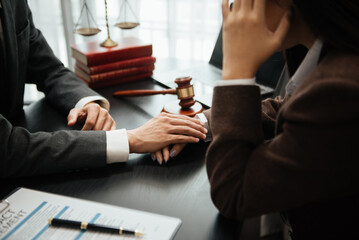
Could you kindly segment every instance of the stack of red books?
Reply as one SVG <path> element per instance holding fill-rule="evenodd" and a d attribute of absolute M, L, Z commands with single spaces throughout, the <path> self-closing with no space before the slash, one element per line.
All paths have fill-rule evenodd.
<path fill-rule="evenodd" d="M 152 45 L 134 37 L 127 37 L 117 41 L 118 46 L 111 48 L 107 48 L 101 47 L 99 42 L 93 42 L 76 44 L 71 47 L 72 55 L 76 60 L 75 67 L 75 73 L 92 88 L 99 88 L 148 78 L 152 75 L 154 68 L 154 64 L 156 60 L 152 55 Z"/>

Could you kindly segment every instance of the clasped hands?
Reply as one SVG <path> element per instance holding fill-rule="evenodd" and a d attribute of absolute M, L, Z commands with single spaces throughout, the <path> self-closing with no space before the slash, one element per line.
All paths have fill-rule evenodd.
<path fill-rule="evenodd" d="M 204 124 L 200 122 L 200 120 L 188 117 L 164 113 L 162 113 L 150 120 L 140 127 L 132 130 L 127 130 L 127 135 L 129 143 L 130 153 L 138 153 L 157 152 L 163 149 L 168 149 L 168 146 L 174 144 L 181 146 L 187 143 L 197 143 L 201 139 L 205 139 L 207 131 L 204 127 Z M 82 130 L 101 130 L 108 131 L 116 129 L 116 123 L 106 109 L 102 108 L 99 104 L 92 102 L 81 108 L 75 108 L 71 110 L 68 116 L 68 125 L 72 126 L 78 122 L 83 124 Z"/>

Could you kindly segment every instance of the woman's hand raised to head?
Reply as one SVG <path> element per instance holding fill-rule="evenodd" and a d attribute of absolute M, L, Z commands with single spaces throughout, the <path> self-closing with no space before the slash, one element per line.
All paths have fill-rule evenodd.
<path fill-rule="evenodd" d="M 130 153 L 139 153 L 156 152 L 169 145 L 180 143 L 196 143 L 201 139 L 205 139 L 207 131 L 204 127 L 200 120 L 185 116 L 162 113 L 160 115 L 152 119 L 139 128 L 127 131 L 130 149 Z"/>
<path fill-rule="evenodd" d="M 283 11 L 278 11 L 279 5 L 276 8 L 271 5 L 275 4 L 269 0 L 235 0 L 232 7 L 232 11 L 229 9 L 228 0 L 223 0 L 222 4 L 223 24 L 223 69 L 222 76 L 224 80 L 229 79 L 237 79 L 250 78 L 254 77 L 259 67 L 275 52 L 280 48 L 288 31 L 290 25 L 289 16 L 289 12 L 286 7 L 282 7 Z M 278 23 L 275 23 L 275 29 L 271 31 L 268 27 L 273 22 L 272 18 L 279 18 Z M 265 9 L 269 3 L 271 8 Z"/>

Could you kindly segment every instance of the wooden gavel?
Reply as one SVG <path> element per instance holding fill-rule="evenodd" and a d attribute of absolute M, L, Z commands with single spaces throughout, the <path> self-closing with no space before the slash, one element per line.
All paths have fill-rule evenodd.
<path fill-rule="evenodd" d="M 170 103 L 165 105 L 162 111 L 176 114 L 180 114 L 189 116 L 193 116 L 198 113 L 203 111 L 203 107 L 193 99 L 194 95 L 194 91 L 193 86 L 189 82 L 193 79 L 190 77 L 180 77 L 175 80 L 177 87 L 176 89 L 158 90 L 135 90 L 117 91 L 113 93 L 113 97 L 124 97 L 145 96 L 161 94 L 171 94 L 176 95 L 180 101 L 179 103 Z M 178 104 L 182 108 L 178 110 Z"/>

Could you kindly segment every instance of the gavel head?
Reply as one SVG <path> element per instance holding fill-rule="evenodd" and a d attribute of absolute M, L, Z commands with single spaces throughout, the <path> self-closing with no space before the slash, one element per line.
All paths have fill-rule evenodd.
<path fill-rule="evenodd" d="M 175 84 L 176 83 L 178 87 L 176 88 L 177 92 L 178 99 L 180 99 L 180 103 L 179 104 L 182 108 L 183 109 L 187 109 L 194 105 L 196 103 L 194 99 L 193 100 L 194 94 L 193 84 L 192 86 L 189 82 L 193 79 L 190 77 L 180 77 L 175 80 Z"/>
<path fill-rule="evenodd" d="M 194 117 L 196 114 L 200 113 L 204 110 L 202 105 L 193 99 L 194 95 L 193 85 L 189 84 L 192 79 L 191 77 L 180 77 L 175 80 L 175 82 L 178 86 L 176 89 L 177 95 L 180 100 L 179 104 L 178 105 L 178 101 L 172 101 L 168 103 L 165 104 L 163 109 L 162 111 L 167 113 L 185 115 L 190 117 Z"/>

